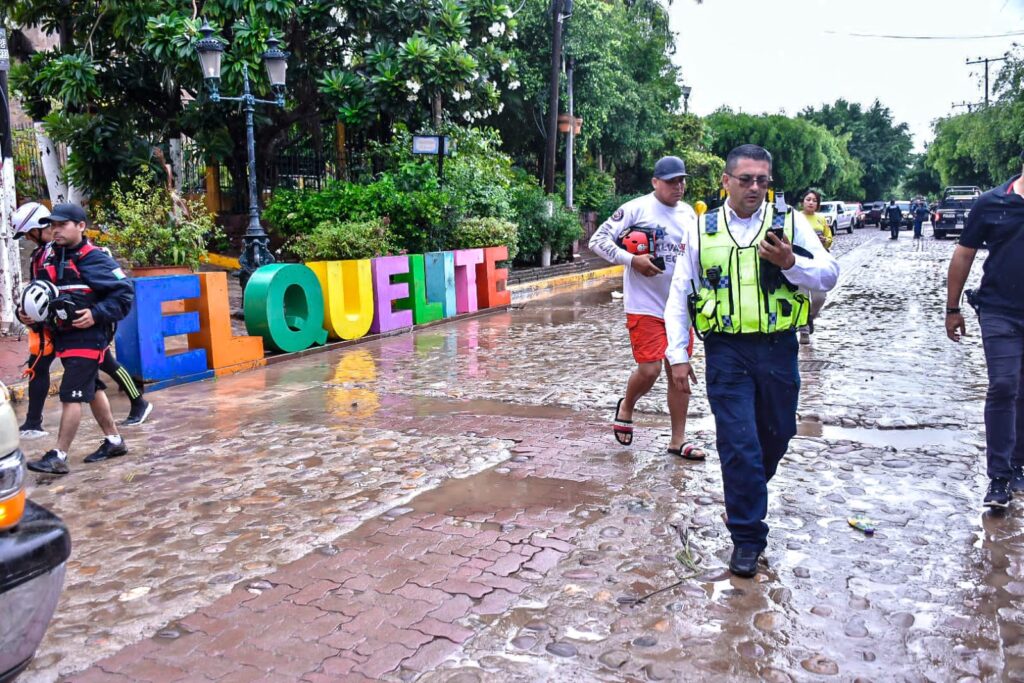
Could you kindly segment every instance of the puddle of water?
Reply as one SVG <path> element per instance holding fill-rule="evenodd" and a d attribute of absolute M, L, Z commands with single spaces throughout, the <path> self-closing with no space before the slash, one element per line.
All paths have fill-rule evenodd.
<path fill-rule="evenodd" d="M 831 440 L 846 440 L 879 447 L 891 446 L 899 450 L 939 446 L 947 448 L 965 448 L 962 439 L 970 436 L 961 430 L 928 428 L 916 429 L 898 429 L 886 430 L 863 428 L 848 428 L 830 425 L 824 425 L 818 422 L 800 422 L 797 431 L 798 436 L 819 437 Z"/>
<path fill-rule="evenodd" d="M 558 419 L 578 417 L 580 413 L 570 408 L 559 406 L 548 406 L 510 403 L 497 400 L 479 399 L 461 401 L 429 397 L 417 396 L 411 400 L 405 397 L 389 398 L 385 399 L 385 405 L 399 413 L 407 412 L 415 416 L 442 415 L 466 415 Z"/>
<path fill-rule="evenodd" d="M 607 490 L 593 482 L 578 482 L 564 479 L 529 477 L 516 479 L 507 474 L 499 474 L 492 469 L 463 479 L 450 480 L 435 489 L 422 494 L 407 504 L 418 512 L 429 512 L 459 517 L 483 513 L 497 513 L 503 510 L 524 510 L 532 508 L 569 510 L 587 504 L 596 504 L 607 498 Z"/>

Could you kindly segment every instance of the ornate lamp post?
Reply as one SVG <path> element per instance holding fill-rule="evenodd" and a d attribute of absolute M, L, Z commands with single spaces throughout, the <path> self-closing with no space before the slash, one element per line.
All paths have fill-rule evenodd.
<path fill-rule="evenodd" d="M 251 94 L 247 64 L 243 63 L 243 94 L 238 97 L 222 96 L 219 91 L 223 45 L 207 21 L 200 30 L 203 37 L 195 45 L 203 74 L 212 102 L 235 101 L 243 103 L 246 116 L 248 167 L 249 223 L 243 238 L 244 246 L 240 261 L 241 266 L 240 277 L 243 289 L 252 273 L 261 266 L 271 264 L 275 260 L 268 247 L 268 237 L 260 222 L 260 215 L 257 191 L 253 116 L 256 103 L 285 107 L 284 95 L 288 54 L 279 48 L 280 41 L 273 37 L 268 39 L 268 48 L 261 56 L 264 63 L 275 99 L 271 100 L 257 99 Z"/>

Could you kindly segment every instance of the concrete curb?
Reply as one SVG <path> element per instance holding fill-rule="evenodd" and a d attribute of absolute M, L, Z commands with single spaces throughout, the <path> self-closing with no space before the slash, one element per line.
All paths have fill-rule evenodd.
<path fill-rule="evenodd" d="M 145 385 L 146 393 L 187 383 L 226 376 L 313 354 L 326 352 L 449 323 L 507 311 L 508 307 L 495 307 L 386 333 L 365 336 L 358 339 L 337 341 L 298 352 L 269 355 L 262 359 L 186 377 L 181 377 Z M 604 268 L 514 285 L 508 288 L 512 295 L 512 303 L 519 303 L 540 298 L 577 286 L 593 284 L 611 277 L 621 276 L 623 269 L 622 265 Z M 7 386 L 12 402 L 18 403 L 27 399 L 28 382 L 23 380 Z M 51 373 L 50 395 L 57 394 L 62 372 Z M 223 265 L 210 259 L 212 265 Z M 217 257 L 228 261 L 229 257 Z"/>
<path fill-rule="evenodd" d="M 508 288 L 512 295 L 512 303 L 520 303 L 552 294 L 559 290 L 581 285 L 590 284 L 613 277 L 621 276 L 625 267 L 617 265 L 595 270 L 572 274 L 531 282 L 514 285 Z"/>

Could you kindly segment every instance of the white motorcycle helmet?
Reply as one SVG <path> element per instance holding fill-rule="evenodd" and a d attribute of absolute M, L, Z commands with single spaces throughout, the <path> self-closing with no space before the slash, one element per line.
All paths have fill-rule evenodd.
<path fill-rule="evenodd" d="M 33 229 L 42 228 L 41 219 L 49 217 L 50 212 L 44 205 L 34 202 L 29 202 L 19 207 L 13 212 L 11 220 L 12 226 L 14 230 L 14 239 L 18 239 Z"/>
<path fill-rule="evenodd" d="M 42 323 L 46 321 L 49 315 L 51 302 L 59 296 L 59 290 L 53 283 L 43 280 L 34 280 L 27 285 L 22 293 L 21 302 L 21 310 L 36 323 Z"/>

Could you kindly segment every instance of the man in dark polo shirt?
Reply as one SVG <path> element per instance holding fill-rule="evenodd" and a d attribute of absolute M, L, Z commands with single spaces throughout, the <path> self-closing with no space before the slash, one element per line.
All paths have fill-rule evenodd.
<path fill-rule="evenodd" d="M 949 265 L 945 326 L 949 338 L 957 343 L 965 332 L 965 324 L 960 307 L 960 298 L 978 248 L 986 246 L 990 252 L 984 265 L 982 282 L 973 303 L 977 306 L 989 380 L 985 406 L 987 450 L 987 473 L 991 482 L 983 504 L 990 508 L 1006 508 L 1015 492 L 1024 492 L 1024 176 L 1017 175 L 1006 183 L 985 193 L 977 199 Z"/>

